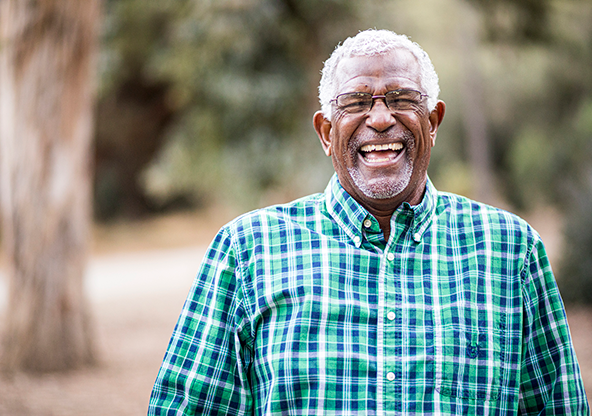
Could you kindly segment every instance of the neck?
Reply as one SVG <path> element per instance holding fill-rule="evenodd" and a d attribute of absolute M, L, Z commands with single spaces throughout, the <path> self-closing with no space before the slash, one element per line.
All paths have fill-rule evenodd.
<path fill-rule="evenodd" d="M 373 214 L 374 216 L 377 220 L 383 232 L 385 240 L 388 241 L 388 240 L 390 236 L 390 221 L 392 217 L 393 212 L 389 213 L 391 214 L 378 215 L 380 214 Z"/>
<path fill-rule="evenodd" d="M 383 232 L 385 240 L 388 241 L 390 234 L 390 224 L 391 218 L 394 212 L 402 203 L 407 202 L 412 206 L 420 204 L 424 195 L 426 187 L 426 180 L 424 180 L 420 186 L 416 186 L 412 192 L 402 198 L 400 196 L 394 200 L 383 200 L 365 201 L 362 204 L 377 220 Z"/>

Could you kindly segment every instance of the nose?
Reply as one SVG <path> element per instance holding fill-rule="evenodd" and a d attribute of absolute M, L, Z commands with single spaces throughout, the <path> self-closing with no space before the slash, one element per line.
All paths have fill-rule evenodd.
<path fill-rule="evenodd" d="M 366 125 L 370 127 L 379 132 L 385 131 L 391 127 L 397 122 L 393 114 L 387 106 L 385 101 L 384 96 L 379 96 L 374 98 L 373 106 L 368 113 L 368 117 L 366 119 Z"/>

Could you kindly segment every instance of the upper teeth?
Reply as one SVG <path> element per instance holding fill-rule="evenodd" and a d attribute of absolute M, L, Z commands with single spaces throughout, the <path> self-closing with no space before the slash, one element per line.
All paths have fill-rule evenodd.
<path fill-rule="evenodd" d="M 395 151 L 400 150 L 403 148 L 403 144 L 399 142 L 395 143 L 394 143 L 379 145 L 365 145 L 361 147 L 361 151 L 366 152 L 378 151 L 391 150 Z"/>

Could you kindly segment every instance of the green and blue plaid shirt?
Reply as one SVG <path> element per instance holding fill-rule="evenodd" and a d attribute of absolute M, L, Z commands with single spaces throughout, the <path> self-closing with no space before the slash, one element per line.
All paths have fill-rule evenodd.
<path fill-rule="evenodd" d="M 321 415 L 588 415 L 589 410 L 562 303 L 540 236 L 515 215 L 454 195 L 438 192 L 429 181 L 421 205 L 402 204 L 392 217 L 390 241 L 385 241 L 377 220 L 345 192 L 334 175 L 325 193 L 245 214 L 222 228 L 211 244 L 178 321 L 153 390 L 149 408 L 149 415 Z"/>

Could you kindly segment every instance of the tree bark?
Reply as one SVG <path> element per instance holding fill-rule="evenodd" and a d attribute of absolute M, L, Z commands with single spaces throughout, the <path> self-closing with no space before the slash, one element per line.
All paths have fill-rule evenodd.
<path fill-rule="evenodd" d="M 0 194 L 3 244 L 9 278 L 9 295 L 3 341 L 2 367 L 9 371 L 47 372 L 74 369 L 93 363 L 95 359 L 88 308 L 83 289 L 83 275 L 85 270 L 91 217 L 91 148 L 94 90 L 94 73 L 101 0 L 0 0 Z"/>
<path fill-rule="evenodd" d="M 487 131 L 487 124 L 484 104 L 483 82 L 481 72 L 477 62 L 477 55 L 478 29 L 475 22 L 469 19 L 465 24 L 464 29 L 459 37 L 460 41 L 462 58 L 461 95 L 464 104 L 463 113 L 463 120 L 467 134 L 469 163 L 474 176 L 473 189 L 473 197 L 482 202 L 494 204 L 498 201 L 492 165 L 490 140 Z"/>

